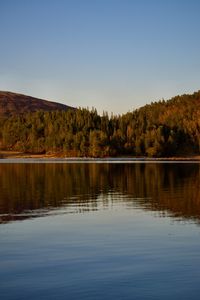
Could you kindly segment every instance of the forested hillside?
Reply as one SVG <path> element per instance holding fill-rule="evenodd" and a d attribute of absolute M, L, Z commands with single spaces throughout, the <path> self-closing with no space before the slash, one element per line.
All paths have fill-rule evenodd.
<path fill-rule="evenodd" d="M 177 96 L 167 101 L 163 100 L 143 107 L 132 112 L 122 115 L 109 117 L 106 112 L 100 117 L 96 110 L 79 109 L 75 110 L 45 112 L 41 111 L 10 117 L 6 119 L 1 119 L 0 132 L 1 149 L 22 151 L 32 153 L 61 153 L 65 156 L 84 156 L 99 157 L 123 155 L 137 156 L 164 157 L 199 154 L 200 148 L 200 91 L 190 95 Z"/>

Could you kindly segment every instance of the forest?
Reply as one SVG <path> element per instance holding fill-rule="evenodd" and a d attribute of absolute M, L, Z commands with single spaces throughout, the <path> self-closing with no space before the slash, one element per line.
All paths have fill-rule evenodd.
<path fill-rule="evenodd" d="M 21 151 L 27 153 L 53 153 L 68 157 L 103 157 L 126 156 L 169 157 L 187 155 L 198 155 L 200 152 L 200 90 L 190 95 L 186 94 L 181 96 L 177 96 L 167 101 L 163 100 L 146 105 L 140 108 L 122 115 L 109 115 L 105 111 L 101 117 L 96 109 L 88 110 L 90 109 L 81 108 L 74 110 L 45 112 L 41 110 L 33 113 L 29 112 L 23 114 L 0 119 L 0 150 Z"/>

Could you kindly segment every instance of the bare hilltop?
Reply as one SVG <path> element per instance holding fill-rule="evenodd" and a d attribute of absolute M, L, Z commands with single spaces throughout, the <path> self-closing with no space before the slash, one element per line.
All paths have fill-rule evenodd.
<path fill-rule="evenodd" d="M 46 111 L 53 111 L 57 110 L 61 111 L 62 110 L 67 111 L 69 108 L 74 109 L 71 107 L 63 104 L 37 98 L 21 94 L 10 92 L 4 91 L 0 91 L 0 117 L 8 117 L 23 114 L 29 112 L 35 112 L 39 110 Z"/>

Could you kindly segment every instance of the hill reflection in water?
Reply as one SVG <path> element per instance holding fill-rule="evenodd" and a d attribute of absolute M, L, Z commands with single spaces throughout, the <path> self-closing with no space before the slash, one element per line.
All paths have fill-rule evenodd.
<path fill-rule="evenodd" d="M 98 164 L 94 163 L 90 164 L 84 163 L 78 164 L 74 163 L 68 164 L 32 164 L 0 164 L 0 223 L 52 214 L 67 213 L 75 213 L 101 209 L 116 206 L 120 204 L 129 209 L 134 208 L 139 208 L 153 211 L 157 211 L 160 216 L 169 215 L 180 218 L 195 219 L 198 223 L 200 219 L 200 165 L 191 163 L 186 164 L 174 163 L 169 164 L 163 163 L 158 164 L 154 163 L 142 163 L 130 164 L 126 163 L 118 164 Z"/>

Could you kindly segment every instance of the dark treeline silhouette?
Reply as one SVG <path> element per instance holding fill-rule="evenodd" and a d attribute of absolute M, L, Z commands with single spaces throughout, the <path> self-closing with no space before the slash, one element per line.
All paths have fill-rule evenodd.
<path fill-rule="evenodd" d="M 129 209 L 137 207 L 150 211 L 155 211 L 160 215 L 169 215 L 177 217 L 181 219 L 195 219 L 199 224 L 200 218 L 200 191 L 199 187 L 200 179 L 200 168 L 199 164 L 180 164 L 176 163 L 170 164 L 157 164 L 153 163 L 145 164 L 141 163 L 133 164 L 76 164 L 72 163 L 68 164 L 0 164 L 0 222 L 5 222 L 57 213 L 79 213 L 108 208 L 119 205 Z M 63 208 L 60 212 L 58 208 Z"/>
<path fill-rule="evenodd" d="M 64 111 L 57 111 L 47 112 L 41 111 L 10 117 L 6 119 L 1 118 L 0 129 L 0 146 L 2 150 L 11 150 L 22 151 L 28 153 L 59 153 L 66 156 L 93 157 L 100 157 L 126 155 L 157 157 L 164 157 L 199 154 L 200 148 L 200 91 L 190 95 L 177 96 L 167 101 L 161 101 L 147 105 L 141 108 L 123 115 L 109 117 L 107 113 L 103 113 L 103 116 L 99 116 L 96 110 L 81 109 Z"/>

